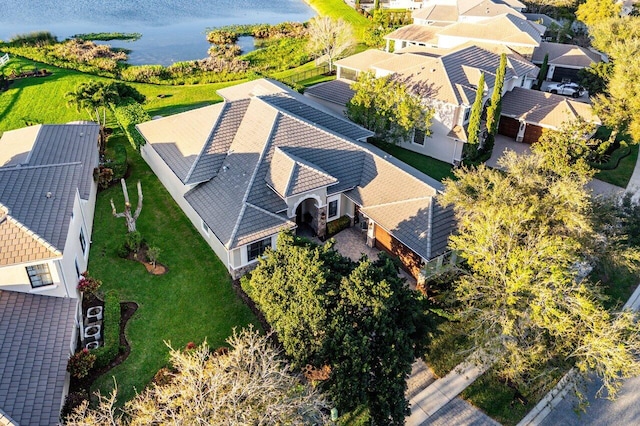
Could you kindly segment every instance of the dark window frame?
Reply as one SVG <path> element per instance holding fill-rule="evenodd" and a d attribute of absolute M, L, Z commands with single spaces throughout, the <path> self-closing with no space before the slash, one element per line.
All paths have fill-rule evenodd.
<path fill-rule="evenodd" d="M 247 245 L 247 253 L 248 261 L 250 262 L 254 260 L 263 255 L 267 248 L 271 247 L 271 237 L 267 238 Z"/>
<path fill-rule="evenodd" d="M 339 201 L 340 200 L 336 199 L 328 202 L 328 217 L 331 218 L 338 216 L 338 207 Z M 332 215 L 332 211 L 333 209 L 333 213 Z"/>
<path fill-rule="evenodd" d="M 412 140 L 413 144 L 424 146 L 426 137 L 426 132 L 420 129 L 416 128 L 415 127 Z M 417 136 L 421 135 L 422 137 L 421 138 L 417 137 Z"/>
<path fill-rule="evenodd" d="M 40 264 L 36 265 L 26 266 L 26 271 L 30 281 L 32 288 L 39 288 L 48 286 L 54 284 L 48 264 Z"/>
<path fill-rule="evenodd" d="M 87 251 L 87 246 L 86 239 L 84 235 L 84 232 L 82 228 L 80 228 L 79 239 L 83 255 L 86 255 Z"/>

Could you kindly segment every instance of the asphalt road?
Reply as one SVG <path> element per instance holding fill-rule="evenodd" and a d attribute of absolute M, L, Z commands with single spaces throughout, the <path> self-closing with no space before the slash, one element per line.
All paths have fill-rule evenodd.
<path fill-rule="evenodd" d="M 594 381 L 587 385 L 586 395 L 589 402 L 586 412 L 576 411 L 577 400 L 570 391 L 567 396 L 544 420 L 540 425 L 545 426 L 609 426 L 640 425 L 640 401 L 638 397 L 640 393 L 640 377 L 626 380 L 623 387 L 619 393 L 616 400 L 612 401 L 605 398 L 595 398 L 595 394 L 600 386 L 600 381 Z"/>

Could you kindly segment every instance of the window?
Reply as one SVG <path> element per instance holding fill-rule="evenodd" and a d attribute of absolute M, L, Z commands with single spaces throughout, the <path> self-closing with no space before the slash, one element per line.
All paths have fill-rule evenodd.
<path fill-rule="evenodd" d="M 464 118 L 463 121 L 463 125 L 469 119 L 470 113 L 471 108 L 465 108 Z"/>
<path fill-rule="evenodd" d="M 265 239 L 251 244 L 247 246 L 248 262 L 256 259 L 263 254 L 268 247 L 271 247 L 271 237 Z"/>
<path fill-rule="evenodd" d="M 337 216 L 338 212 L 338 200 L 334 200 L 329 202 L 329 218 L 331 218 Z"/>
<path fill-rule="evenodd" d="M 86 242 L 83 230 L 81 227 L 79 238 L 82 251 L 83 254 L 86 254 Z"/>
<path fill-rule="evenodd" d="M 81 274 L 77 259 L 76 257 L 75 262 L 75 268 L 78 280 L 79 279 L 80 279 Z"/>
<path fill-rule="evenodd" d="M 425 140 L 425 133 L 424 131 L 417 128 L 414 129 L 413 143 L 419 145 L 424 146 Z"/>
<path fill-rule="evenodd" d="M 48 264 L 41 264 L 39 265 L 29 266 L 25 267 L 30 280 L 32 288 L 36 288 L 54 284 L 50 272 Z"/>
<path fill-rule="evenodd" d="M 201 224 L 202 228 L 206 235 L 209 235 L 210 231 L 210 230 L 207 224 L 202 219 Z"/>

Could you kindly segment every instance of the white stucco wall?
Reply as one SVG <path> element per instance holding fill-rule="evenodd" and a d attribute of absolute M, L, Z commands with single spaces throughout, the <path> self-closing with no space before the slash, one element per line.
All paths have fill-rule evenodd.
<path fill-rule="evenodd" d="M 182 210 L 192 223 L 195 228 L 210 246 L 228 270 L 232 270 L 229 253 L 226 248 L 213 232 L 206 233 L 202 226 L 202 219 L 184 197 L 185 193 L 194 187 L 185 185 L 180 180 L 153 148 L 151 144 L 147 143 L 141 147 L 141 155 Z"/>
<path fill-rule="evenodd" d="M 52 296 L 78 298 L 77 287 L 78 278 L 76 270 L 76 260 L 77 260 L 79 272 L 84 272 L 87 268 L 91 237 L 89 230 L 92 225 L 95 206 L 95 191 L 92 191 L 92 201 L 81 200 L 77 191 L 73 208 L 73 218 L 69 217 L 70 224 L 62 256 L 52 260 L 28 262 L 23 264 L 8 266 L 0 268 L 0 289 Z M 53 281 L 53 285 L 32 289 L 26 267 L 47 263 Z M 86 246 L 83 254 L 79 237 L 81 228 L 83 230 Z"/>

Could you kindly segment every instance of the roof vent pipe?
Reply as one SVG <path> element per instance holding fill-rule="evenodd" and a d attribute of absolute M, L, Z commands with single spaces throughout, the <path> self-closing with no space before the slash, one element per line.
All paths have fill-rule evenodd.
<path fill-rule="evenodd" d="M 52 197 L 52 193 L 51 192 L 47 192 L 46 194 L 46 198 L 50 198 Z"/>

